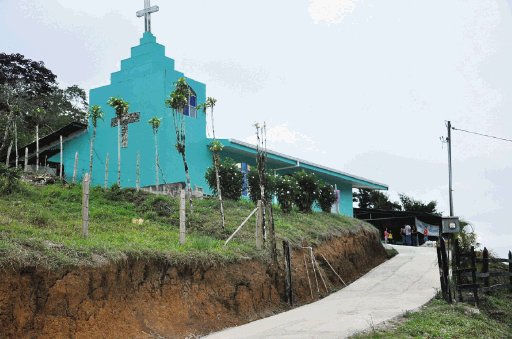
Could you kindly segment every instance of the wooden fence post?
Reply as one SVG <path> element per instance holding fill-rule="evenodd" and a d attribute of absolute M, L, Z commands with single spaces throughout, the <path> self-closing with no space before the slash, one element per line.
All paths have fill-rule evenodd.
<path fill-rule="evenodd" d="M 83 180 L 83 191 L 82 208 L 83 230 L 83 236 L 86 237 L 88 236 L 89 218 L 89 173 L 86 173 Z"/>
<path fill-rule="evenodd" d="M 277 266 L 277 247 L 275 233 L 275 227 L 273 215 L 273 210 L 272 205 L 270 202 L 267 209 L 269 211 L 265 214 L 268 216 L 268 220 L 269 222 L 267 223 L 270 233 L 270 234 L 271 257 L 273 261 Z"/>
<path fill-rule="evenodd" d="M 75 184 L 76 182 L 77 171 L 78 161 L 78 152 L 75 153 L 74 167 L 73 172 L 73 176 L 72 183 Z"/>
<path fill-rule="evenodd" d="M 448 277 L 449 276 L 448 261 L 445 242 L 443 238 L 441 236 L 441 242 L 440 240 L 441 248 L 441 254 L 443 269 L 443 274 L 445 286 L 445 293 L 446 291 L 448 297 L 447 301 L 452 304 L 452 299 L 450 287 Z"/>
<path fill-rule="evenodd" d="M 263 216 L 262 209 L 262 204 L 261 200 L 257 200 L 257 208 L 258 210 L 256 216 L 256 227 L 255 231 L 256 245 L 257 250 L 261 250 L 263 241 L 262 240 L 262 236 L 261 232 L 262 226 L 262 220 Z"/>
<path fill-rule="evenodd" d="M 456 287 L 462 283 L 461 274 L 461 251 L 458 239 L 455 239 L 454 243 L 455 257 L 455 261 L 456 265 L 455 269 L 456 275 L 456 285 L 455 283 L 456 294 L 458 294 L 458 299 L 461 303 L 463 300 L 463 294 L 461 290 Z"/>
<path fill-rule="evenodd" d="M 437 246 L 436 246 L 438 262 L 438 266 L 439 272 L 440 281 L 442 296 L 444 300 L 447 300 L 446 289 L 444 276 L 443 267 L 442 257 L 441 253 L 441 249 L 440 244 Z"/>
<path fill-rule="evenodd" d="M 509 287 L 509 291 L 512 292 L 512 253 L 509 249 L 508 257 L 509 263 L 509 281 L 510 285 Z"/>
<path fill-rule="evenodd" d="M 26 173 L 28 170 L 28 149 L 26 146 L 25 150 L 24 167 L 24 172 Z"/>
<path fill-rule="evenodd" d="M 309 275 L 309 270 L 308 272 L 306 257 L 305 253 L 303 253 L 304 261 L 306 272 L 307 277 L 310 290 L 312 300 L 313 299 L 314 299 L 311 282 Z"/>
<path fill-rule="evenodd" d="M 290 246 L 289 242 L 287 240 L 283 240 L 283 249 L 285 269 L 285 285 L 286 301 L 291 305 L 293 305 L 293 299 L 292 280 L 291 259 Z"/>
<path fill-rule="evenodd" d="M 488 251 L 486 247 L 484 247 L 484 249 L 482 253 L 482 273 L 486 273 L 489 274 L 489 256 Z M 490 285 L 490 280 L 489 275 L 485 277 L 484 278 L 484 285 L 485 287 L 489 287 Z"/>
<path fill-rule="evenodd" d="M 59 178 L 62 182 L 63 176 L 63 139 L 61 134 L 60 136 L 60 159 L 59 174 Z"/>
<path fill-rule="evenodd" d="M 179 217 L 180 215 L 179 232 L 180 232 L 179 237 L 180 244 L 182 245 L 185 243 L 186 229 L 186 215 L 185 211 L 186 205 L 186 196 L 185 191 L 182 187 L 180 193 L 180 206 Z"/>
<path fill-rule="evenodd" d="M 475 303 L 478 303 L 478 290 L 476 274 L 476 255 L 474 250 L 474 246 L 472 246 L 471 249 L 471 264 L 472 272 L 471 270 L 472 276 L 472 284 L 474 285 L 473 290 L 474 297 Z"/>

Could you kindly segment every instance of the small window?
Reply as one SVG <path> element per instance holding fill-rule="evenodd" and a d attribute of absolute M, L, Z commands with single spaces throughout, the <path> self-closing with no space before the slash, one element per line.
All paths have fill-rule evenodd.
<path fill-rule="evenodd" d="M 183 113 L 185 116 L 189 116 L 195 118 L 196 118 L 197 114 L 197 96 L 194 90 L 190 87 L 189 86 L 190 92 L 188 103 L 188 105 L 184 108 Z"/>

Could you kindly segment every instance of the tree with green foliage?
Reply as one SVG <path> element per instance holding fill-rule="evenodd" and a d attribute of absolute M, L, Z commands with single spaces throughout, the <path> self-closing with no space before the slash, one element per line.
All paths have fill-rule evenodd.
<path fill-rule="evenodd" d="M 5 166 L 4 164 L 0 163 L 0 195 L 7 195 L 13 193 L 19 189 L 20 185 L 19 180 L 21 177 L 21 170 L 14 168 Z"/>
<path fill-rule="evenodd" d="M 213 140 L 210 144 L 209 148 L 212 153 L 213 162 L 215 170 L 216 186 L 216 191 L 218 196 L 220 208 L 222 229 L 225 229 L 225 219 L 223 202 L 222 197 L 222 191 L 220 183 L 219 174 L 219 170 L 220 152 L 222 151 L 223 147 L 222 143 L 216 139 L 215 131 L 214 118 L 214 108 L 216 104 L 217 100 L 212 97 L 208 97 L 205 103 L 201 105 L 205 114 L 207 114 L 207 109 L 210 108 L 210 112 Z"/>
<path fill-rule="evenodd" d="M 358 191 L 354 193 L 354 201 L 359 203 L 359 208 L 368 209 L 380 209 L 400 211 L 402 208 L 398 202 L 392 202 L 389 198 L 388 194 L 382 192 L 377 190 L 369 189 L 358 189 Z"/>
<path fill-rule="evenodd" d="M 188 165 L 186 157 L 186 131 L 184 111 L 189 104 L 190 92 L 190 88 L 183 76 L 175 84 L 175 89 L 170 94 L 169 98 L 165 100 L 166 106 L 171 107 L 176 136 L 176 141 L 175 148 L 182 157 L 186 177 L 187 191 L 189 198 L 189 202 L 191 213 L 193 210 L 192 191 Z"/>
<path fill-rule="evenodd" d="M 91 123 L 93 127 L 93 133 L 90 142 L 89 166 L 89 169 L 90 181 L 92 181 L 93 159 L 94 142 L 95 140 L 98 120 L 103 120 L 103 116 L 104 114 L 101 107 L 98 105 L 93 105 L 90 110 L 89 115 L 90 120 L 91 118 Z"/>
<path fill-rule="evenodd" d="M 72 122 L 80 122 L 85 123 L 88 110 L 86 94 L 84 90 L 75 85 L 63 89 L 59 88 L 54 74 L 46 68 L 43 62 L 38 62 L 27 59 L 22 54 L 10 54 L 0 53 L 0 155 L 4 152 L 6 145 L 10 144 L 9 138 L 15 138 L 14 144 L 26 144 L 34 141 L 34 126 L 38 134 L 47 135 Z"/>
<path fill-rule="evenodd" d="M 299 186 L 299 192 L 295 199 L 295 203 L 298 208 L 302 212 L 308 213 L 312 211 L 312 206 L 315 200 L 317 200 L 319 195 L 318 188 L 318 180 L 315 174 L 311 173 L 301 170 L 293 174 L 294 178 L 296 179 Z"/>
<path fill-rule="evenodd" d="M 219 183 L 225 199 L 232 200 L 239 200 L 241 196 L 243 184 L 243 175 L 235 161 L 229 158 L 225 158 L 220 161 L 218 173 L 219 177 Z M 217 181 L 215 167 L 211 165 L 207 170 L 205 174 L 205 178 L 209 186 L 216 195 L 217 193 Z"/>
<path fill-rule="evenodd" d="M 431 201 L 427 203 L 422 202 L 404 194 L 399 194 L 399 198 L 404 211 L 415 212 L 421 212 L 428 213 L 440 216 L 442 215 L 441 212 L 437 211 L 437 201 Z"/>
<path fill-rule="evenodd" d="M 460 225 L 460 232 L 455 235 L 459 241 L 459 245 L 461 249 L 465 252 L 469 252 L 473 245 L 477 249 L 480 245 L 477 240 L 477 235 L 474 231 L 474 229 L 470 222 L 460 219 L 459 223 Z"/>
<path fill-rule="evenodd" d="M 290 175 L 286 175 L 282 176 L 277 175 L 273 178 L 274 186 L 274 191 L 280 207 L 284 213 L 289 213 L 292 209 L 295 201 L 297 197 L 300 192 L 300 188 L 297 181 L 294 176 Z"/>
<path fill-rule="evenodd" d="M 0 53 L 0 128 L 4 127 L 0 141 L 0 153 L 2 153 L 6 146 L 9 133 L 12 127 L 13 120 L 21 118 L 24 114 L 28 115 L 38 106 L 36 101 L 40 101 L 40 97 L 48 94 L 54 91 L 57 87 L 56 76 L 49 70 L 45 66 L 43 62 L 34 61 L 27 59 L 21 54 L 12 54 Z"/>
<path fill-rule="evenodd" d="M 151 125 L 154 137 L 155 153 L 155 165 L 156 185 L 158 191 L 159 181 L 159 166 L 158 145 L 158 130 L 161 124 L 162 119 L 155 116 L 154 116 L 147 122 Z"/>
<path fill-rule="evenodd" d="M 327 212 L 330 213 L 331 211 L 332 205 L 336 202 L 337 198 L 337 197 L 334 186 L 330 184 L 321 182 L 319 182 L 319 195 L 317 200 L 319 205 L 323 212 Z"/>
<path fill-rule="evenodd" d="M 258 168 L 252 166 L 247 174 L 247 178 L 249 189 L 249 196 L 251 200 L 255 203 L 259 200 L 261 200 L 260 184 Z M 270 201 L 275 193 L 275 183 L 277 176 L 266 171 L 265 176 L 265 184 L 266 182 L 265 190 L 265 194 L 267 201 Z"/>
<path fill-rule="evenodd" d="M 115 111 L 116 119 L 117 117 L 118 141 L 117 147 L 118 149 L 118 166 L 117 185 L 121 188 L 121 122 L 124 117 L 128 114 L 129 107 L 129 103 L 119 97 L 111 97 L 107 102 L 108 105 L 112 107 Z"/>

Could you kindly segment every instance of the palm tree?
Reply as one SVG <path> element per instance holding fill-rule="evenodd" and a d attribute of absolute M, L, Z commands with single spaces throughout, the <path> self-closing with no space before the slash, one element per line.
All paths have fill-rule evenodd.
<path fill-rule="evenodd" d="M 216 179 L 216 184 L 220 206 L 222 228 L 224 231 L 225 225 L 225 219 L 220 181 L 219 174 L 219 153 L 223 147 L 222 143 L 216 140 L 214 125 L 214 116 L 213 112 L 217 101 L 214 97 L 208 97 L 206 101 L 202 106 L 206 115 L 207 108 L 210 108 L 212 125 L 213 141 L 210 143 L 209 148 L 212 153 Z"/>
<path fill-rule="evenodd" d="M 96 135 L 97 123 L 99 119 L 103 120 L 103 116 L 104 114 L 101 107 L 99 105 L 95 105 L 93 106 L 92 106 L 89 112 L 89 117 L 91 118 L 91 122 L 93 127 L 93 133 L 92 137 L 90 141 L 90 155 L 89 159 L 90 159 L 89 169 L 90 181 L 92 181 L 93 158 L 93 148 L 94 142 Z"/>
<path fill-rule="evenodd" d="M 111 97 L 106 103 L 113 108 L 114 108 L 117 120 L 118 134 L 118 173 L 117 184 L 120 188 L 121 184 L 121 127 L 121 121 L 128 112 L 129 106 L 128 102 L 124 101 L 121 97 Z"/>
<path fill-rule="evenodd" d="M 171 92 L 170 97 L 165 102 L 172 110 L 173 119 L 176 133 L 176 142 L 175 146 L 178 152 L 181 154 L 184 166 L 185 174 L 186 174 L 187 190 L 189 197 L 189 202 L 191 211 L 192 213 L 193 208 L 191 184 L 188 165 L 186 159 L 185 137 L 186 135 L 185 125 L 184 110 L 189 103 L 190 88 L 185 79 L 182 76 L 175 84 L 175 90 Z"/>
<path fill-rule="evenodd" d="M 156 187 L 158 191 L 159 181 L 159 176 L 158 172 L 159 168 L 158 147 L 158 141 L 157 139 L 158 129 L 161 123 L 162 119 L 155 116 L 148 121 L 148 122 L 152 127 L 153 132 L 154 136 L 155 152 L 155 165 L 156 183 Z"/>

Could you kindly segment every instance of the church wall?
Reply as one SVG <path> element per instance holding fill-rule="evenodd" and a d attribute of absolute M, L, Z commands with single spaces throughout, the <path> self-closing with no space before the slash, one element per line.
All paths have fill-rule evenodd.
<path fill-rule="evenodd" d="M 340 213 L 347 216 L 352 217 L 353 217 L 353 200 L 352 185 L 350 184 L 337 184 L 337 187 L 340 192 L 339 209 Z"/>
<path fill-rule="evenodd" d="M 174 83 L 184 74 L 174 69 L 174 60 L 166 57 L 164 46 L 157 44 L 153 34 L 145 33 L 140 45 L 133 48 L 131 58 L 122 61 L 122 66 L 119 72 L 112 73 L 110 85 L 95 88 L 90 91 L 90 105 L 100 105 L 104 112 L 104 120 L 98 122 L 93 173 L 93 184 L 100 185 L 104 184 L 105 156 L 109 152 L 109 173 L 108 182 L 109 186 L 117 182 L 117 127 L 111 127 L 111 120 L 116 117 L 114 110 L 106 104 L 111 96 L 120 96 L 130 104 L 129 113 L 140 112 L 140 121 L 128 124 L 128 146 L 121 149 L 121 187 L 135 187 L 137 154 L 140 154 L 140 186 L 154 185 L 156 181 L 155 172 L 155 152 L 153 131 L 147 120 L 155 116 L 163 119 L 158 134 L 160 171 L 158 176 L 160 184 L 186 181 L 182 159 L 175 147 L 176 138 L 171 109 L 165 106 L 164 102 L 174 87 Z M 211 156 L 207 147 L 208 143 L 206 136 L 206 117 L 202 111 L 197 111 L 197 118 L 185 117 L 186 131 L 186 153 L 192 185 L 201 187 L 208 193 L 210 192 L 204 178 L 205 171 L 211 164 Z M 65 158 L 65 163 L 68 178 L 72 175 L 72 171 L 75 151 L 79 151 L 79 176 L 88 171 L 89 147 L 89 139 L 92 135 L 92 126 L 89 132 L 79 139 L 67 141 L 64 147 L 66 151 L 72 154 L 72 159 Z M 197 94 L 197 103 L 203 103 L 206 98 L 206 85 L 188 78 L 187 81 Z"/>

